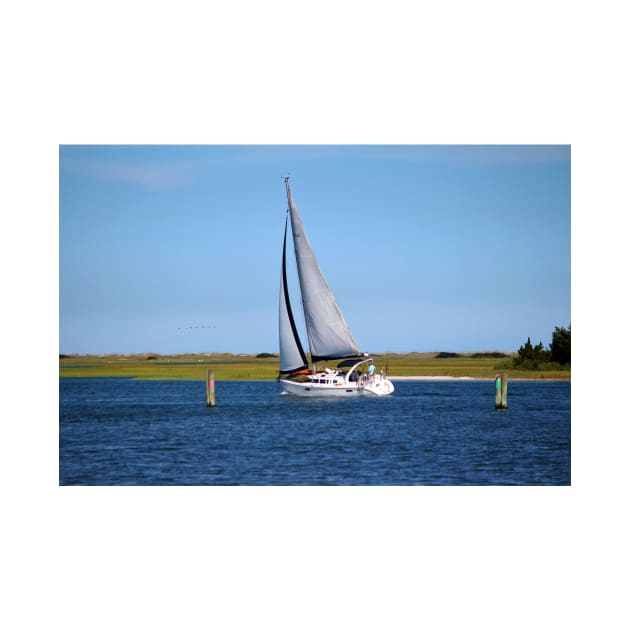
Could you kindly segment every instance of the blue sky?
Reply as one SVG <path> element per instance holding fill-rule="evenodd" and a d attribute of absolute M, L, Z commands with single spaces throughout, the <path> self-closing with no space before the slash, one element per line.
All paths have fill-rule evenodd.
<path fill-rule="evenodd" d="M 289 172 L 294 198 L 323 271 L 361 349 L 370 352 L 515 350 L 529 337 L 548 346 L 554 327 L 571 324 L 571 267 L 570 146 L 416 146 L 410 145 L 108 146 L 60 146 L 60 353 L 276 352 L 278 294 L 282 237 L 287 204 L 282 176 Z"/>

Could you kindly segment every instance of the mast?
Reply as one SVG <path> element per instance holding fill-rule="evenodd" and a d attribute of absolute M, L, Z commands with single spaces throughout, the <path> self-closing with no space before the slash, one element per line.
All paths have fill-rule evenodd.
<path fill-rule="evenodd" d="M 310 338 L 309 341 L 309 358 L 307 359 L 303 349 L 291 307 L 289 298 L 286 269 L 286 246 L 287 228 L 290 214 L 294 206 L 289 183 L 289 176 L 285 176 L 284 179 L 288 203 L 287 212 L 287 219 L 285 223 L 285 228 L 282 265 L 283 273 L 281 290 L 284 294 L 281 298 L 281 312 L 282 310 L 282 300 L 286 303 L 287 316 L 289 320 L 292 333 L 295 340 L 296 348 L 302 358 L 304 365 L 294 371 L 296 371 L 307 368 L 314 373 L 314 363 L 312 359 L 312 351 L 310 347 Z M 303 297 L 301 294 L 301 303 L 303 308 Z M 295 246 L 295 234 L 294 236 L 294 248 Z"/>

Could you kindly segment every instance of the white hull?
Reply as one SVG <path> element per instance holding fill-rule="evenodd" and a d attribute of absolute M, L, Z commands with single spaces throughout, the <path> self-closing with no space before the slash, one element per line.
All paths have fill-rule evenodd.
<path fill-rule="evenodd" d="M 394 387 L 390 380 L 380 376 L 376 376 L 360 382 L 355 381 L 349 382 L 347 381 L 327 384 L 323 384 L 311 382 L 298 382 L 286 379 L 278 379 L 285 393 L 307 397 L 354 397 L 362 395 L 372 395 L 381 396 L 393 393 Z"/>

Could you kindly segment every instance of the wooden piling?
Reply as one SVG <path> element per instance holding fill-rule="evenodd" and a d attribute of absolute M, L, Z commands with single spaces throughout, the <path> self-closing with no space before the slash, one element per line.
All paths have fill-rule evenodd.
<path fill-rule="evenodd" d="M 214 369 L 208 369 L 207 372 L 206 384 L 207 404 L 208 407 L 215 407 L 215 388 Z"/>
<path fill-rule="evenodd" d="M 495 378 L 495 409 L 499 409 L 500 408 L 501 400 L 501 378 L 498 374 Z"/>
<path fill-rule="evenodd" d="M 507 409 L 507 391 L 508 377 L 506 372 L 504 372 L 500 375 L 497 375 L 495 379 L 495 409 Z"/>

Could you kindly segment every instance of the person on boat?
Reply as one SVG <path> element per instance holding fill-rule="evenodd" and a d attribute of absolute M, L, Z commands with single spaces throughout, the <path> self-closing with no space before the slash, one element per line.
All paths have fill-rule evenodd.
<path fill-rule="evenodd" d="M 368 372 L 368 376 L 372 378 L 375 372 L 375 366 L 373 363 L 369 365 Z"/>

